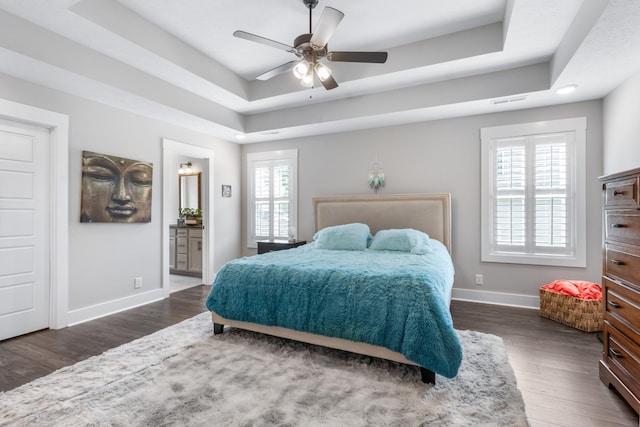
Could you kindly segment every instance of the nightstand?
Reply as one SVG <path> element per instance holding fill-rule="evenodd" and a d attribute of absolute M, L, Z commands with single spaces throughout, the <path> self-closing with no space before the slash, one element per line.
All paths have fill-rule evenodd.
<path fill-rule="evenodd" d="M 257 253 L 261 254 L 269 252 L 289 249 L 297 247 L 306 244 L 306 241 L 300 241 L 290 242 L 285 240 L 281 240 L 269 241 L 263 240 L 265 241 L 257 241 Z"/>

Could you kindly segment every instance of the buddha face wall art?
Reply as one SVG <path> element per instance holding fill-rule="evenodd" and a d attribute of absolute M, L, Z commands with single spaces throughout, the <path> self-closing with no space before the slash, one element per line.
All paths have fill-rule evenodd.
<path fill-rule="evenodd" d="M 152 185 L 153 167 L 152 163 L 107 155 L 87 151 L 83 151 L 82 168 L 81 222 L 150 223 L 151 217 Z"/>

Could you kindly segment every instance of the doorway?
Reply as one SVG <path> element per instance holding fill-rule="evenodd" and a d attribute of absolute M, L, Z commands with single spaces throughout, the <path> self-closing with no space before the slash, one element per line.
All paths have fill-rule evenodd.
<path fill-rule="evenodd" d="M 177 181 L 177 193 L 175 186 L 164 191 L 165 195 L 171 200 L 175 201 L 174 208 L 177 208 L 176 220 L 170 227 L 170 292 L 175 292 L 204 283 L 202 277 L 203 254 L 202 249 L 202 236 L 203 230 L 201 212 L 204 212 L 202 201 L 203 197 L 202 178 L 202 172 L 205 167 L 206 163 L 203 159 L 176 155 L 173 162 L 174 166 L 178 164 L 180 165 L 174 180 Z M 167 173 L 173 173 L 170 169 Z"/>
<path fill-rule="evenodd" d="M 171 292 L 195 285 L 212 282 L 213 266 L 213 225 L 214 199 L 210 191 L 213 187 L 213 164 L 214 154 L 212 150 L 171 140 L 163 139 L 163 186 L 164 190 L 163 205 L 163 289 L 165 297 L 169 296 Z M 198 163 L 201 167 L 201 191 L 202 227 L 198 230 L 194 228 L 186 231 L 187 235 L 185 239 L 190 247 L 186 250 L 201 248 L 201 275 L 186 277 L 171 274 L 175 265 L 177 238 L 175 226 L 177 222 L 179 202 L 178 189 L 178 169 L 189 157 Z M 188 240 L 192 234 L 200 235 Z"/>

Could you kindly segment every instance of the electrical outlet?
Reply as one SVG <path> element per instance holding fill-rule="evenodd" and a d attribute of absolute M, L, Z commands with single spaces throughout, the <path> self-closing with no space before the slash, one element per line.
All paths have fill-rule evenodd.
<path fill-rule="evenodd" d="M 134 289 L 137 289 L 142 288 L 142 277 L 136 277 L 134 281 Z"/>
<path fill-rule="evenodd" d="M 475 284 L 478 285 L 483 285 L 483 275 L 481 274 L 476 274 L 475 277 Z"/>

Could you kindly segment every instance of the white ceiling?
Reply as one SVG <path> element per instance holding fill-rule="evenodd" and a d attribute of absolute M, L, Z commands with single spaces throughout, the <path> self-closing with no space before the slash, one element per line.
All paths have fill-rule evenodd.
<path fill-rule="evenodd" d="M 386 50 L 390 55 L 386 64 L 328 63 L 340 86 L 333 90 L 303 88 L 290 72 L 266 81 L 255 81 L 255 76 L 296 58 L 293 54 L 231 36 L 238 29 L 291 45 L 295 37 L 308 31 L 308 11 L 301 0 L 0 0 L 0 72 L 235 142 L 257 142 L 572 102 L 601 98 L 640 69 L 640 2 L 636 0 L 398 0 L 321 0 L 313 13 L 313 26 L 327 5 L 346 14 L 329 42 L 330 50 Z M 579 89 L 570 95 L 558 96 L 556 88 L 575 83 Z M 247 135 L 243 141 L 235 139 L 236 134 Z"/>

